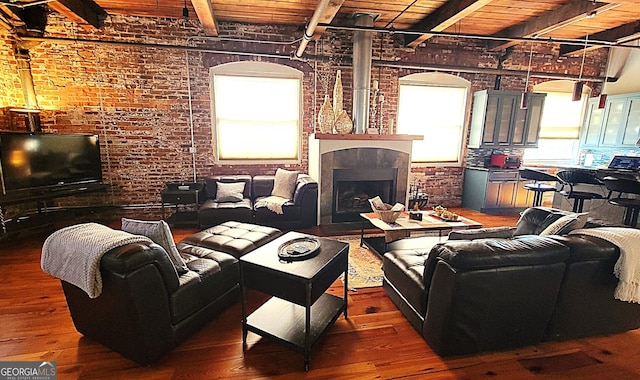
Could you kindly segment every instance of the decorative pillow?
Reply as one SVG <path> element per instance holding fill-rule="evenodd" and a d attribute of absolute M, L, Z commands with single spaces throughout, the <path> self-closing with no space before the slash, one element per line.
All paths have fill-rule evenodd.
<path fill-rule="evenodd" d="M 178 274 L 181 275 L 188 272 L 188 268 L 180 255 L 174 242 L 172 234 L 168 225 L 165 221 L 146 221 L 122 218 L 122 230 L 133 234 L 145 236 L 149 238 L 155 243 L 163 247 L 167 253 L 170 260 L 173 264 Z"/>
<path fill-rule="evenodd" d="M 586 223 L 588 217 L 588 213 L 580 213 L 576 214 L 571 214 L 563 216 L 551 224 L 540 233 L 540 236 L 553 235 L 563 235 L 568 233 L 573 230 L 583 228 Z"/>
<path fill-rule="evenodd" d="M 278 196 L 287 199 L 291 200 L 297 183 L 298 171 L 290 171 L 278 168 L 275 175 L 274 183 L 274 187 L 270 195 Z"/>
<path fill-rule="evenodd" d="M 215 202 L 238 202 L 242 201 L 244 197 L 243 195 L 245 187 L 245 182 L 236 182 L 230 183 L 216 182 L 216 195 Z"/>

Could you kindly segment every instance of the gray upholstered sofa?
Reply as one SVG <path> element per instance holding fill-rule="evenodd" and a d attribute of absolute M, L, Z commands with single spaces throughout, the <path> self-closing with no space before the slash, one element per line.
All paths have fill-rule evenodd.
<path fill-rule="evenodd" d="M 432 237 L 407 239 L 383 256 L 384 290 L 414 327 L 437 353 L 444 356 L 505 349 L 534 344 L 546 340 L 560 340 L 620 332 L 640 327 L 640 304 L 624 302 L 614 298 L 614 290 L 618 283 L 613 268 L 620 254 L 619 247 L 600 238 L 574 234 L 568 235 L 561 229 L 550 235 L 538 235 L 570 212 L 541 207 L 526 209 L 516 227 L 492 228 L 452 233 L 449 241 L 434 244 Z M 585 227 L 600 227 L 599 223 L 588 223 Z"/>

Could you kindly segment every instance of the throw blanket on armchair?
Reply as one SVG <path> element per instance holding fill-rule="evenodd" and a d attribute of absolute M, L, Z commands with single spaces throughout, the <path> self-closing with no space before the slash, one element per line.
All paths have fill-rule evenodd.
<path fill-rule="evenodd" d="M 102 280 L 100 272 L 100 262 L 103 255 L 110 250 L 127 244 L 141 242 L 152 243 L 150 239 L 144 236 L 134 235 L 123 231 L 115 230 L 103 225 L 95 223 L 87 223 L 70 226 L 56 231 L 45 240 L 42 251 L 41 264 L 43 271 L 53 276 L 77 286 L 86 292 L 90 298 L 96 298 L 101 294 L 102 286 Z"/>
<path fill-rule="evenodd" d="M 266 206 L 270 210 L 278 214 L 283 214 L 282 206 L 290 200 L 288 199 L 277 196 L 268 196 L 256 202 L 255 207 L 262 207 Z"/>
<path fill-rule="evenodd" d="M 594 236 L 608 241 L 618 246 L 620 250 L 620 255 L 614 267 L 614 273 L 620 281 L 614 292 L 614 298 L 627 302 L 640 303 L 640 244 L 640 230 L 630 228 L 608 227 L 581 229 L 570 232 L 570 234 L 576 234 Z"/>

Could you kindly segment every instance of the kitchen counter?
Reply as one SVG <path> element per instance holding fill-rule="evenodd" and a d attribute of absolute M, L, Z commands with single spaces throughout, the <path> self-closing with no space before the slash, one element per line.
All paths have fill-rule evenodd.
<path fill-rule="evenodd" d="M 490 168 L 478 166 L 466 166 L 465 169 L 475 170 L 491 172 L 511 171 L 517 171 L 520 169 L 518 168 L 509 168 L 505 169 L 496 167 L 490 167 Z"/>

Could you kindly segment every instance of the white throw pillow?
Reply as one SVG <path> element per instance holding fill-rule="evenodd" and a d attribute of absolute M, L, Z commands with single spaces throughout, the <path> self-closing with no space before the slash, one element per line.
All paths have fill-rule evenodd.
<path fill-rule="evenodd" d="M 243 200 L 244 196 L 245 182 L 236 182 L 230 183 L 216 182 L 216 195 L 215 202 L 239 202 Z"/>
<path fill-rule="evenodd" d="M 291 200 L 293 196 L 297 183 L 298 171 L 290 171 L 278 168 L 275 175 L 274 183 L 274 187 L 270 195 L 278 196 L 287 199 Z"/>
<path fill-rule="evenodd" d="M 178 274 L 181 275 L 189 271 L 184 261 L 178 251 L 168 224 L 164 220 L 156 221 L 146 221 L 122 218 L 122 225 L 121 230 L 127 232 L 137 235 L 142 235 L 148 237 L 155 243 L 163 247 L 167 253 L 168 257 L 175 267 Z"/>
<path fill-rule="evenodd" d="M 553 235 L 563 235 L 568 233 L 573 230 L 583 228 L 586 223 L 588 217 L 588 213 L 576 213 L 563 216 L 551 224 L 540 233 L 540 236 Z"/>

